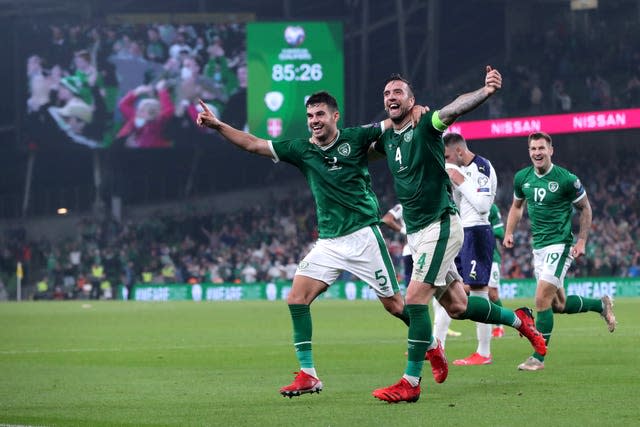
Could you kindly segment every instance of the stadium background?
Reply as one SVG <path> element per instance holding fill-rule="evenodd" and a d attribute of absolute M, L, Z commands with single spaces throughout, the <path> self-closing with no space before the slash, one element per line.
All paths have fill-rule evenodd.
<path fill-rule="evenodd" d="M 143 2 L 1 1 L 0 35 L 6 42 L 0 68 L 3 102 L 0 107 L 0 277 L 4 290 L 0 297 L 15 298 L 16 262 L 22 262 L 26 297 L 34 294 L 37 282 L 47 278 L 51 297 L 86 296 L 77 289 L 82 275 L 86 280 L 94 261 L 103 266 L 111 285 L 142 280 L 142 273 L 151 273 L 153 283 L 233 283 L 286 281 L 292 266 L 315 238 L 313 204 L 300 175 L 293 169 L 242 153 L 212 135 L 177 131 L 173 148 L 146 150 L 127 149 L 116 145 L 99 151 L 60 141 L 47 133 L 34 136 L 34 118 L 26 111 L 30 92 L 26 61 L 33 54 L 47 55 L 54 26 L 68 38 L 73 33 L 87 39 L 93 30 L 105 27 L 109 15 L 149 13 L 166 14 L 248 14 L 253 21 L 338 21 L 344 24 L 345 98 L 343 127 L 366 123 L 384 117 L 379 89 L 390 72 L 402 72 L 414 82 L 418 102 L 435 108 L 481 84 L 485 64 L 499 68 L 506 84 L 499 95 L 464 119 L 475 120 L 640 107 L 640 4 L 636 1 L 599 2 L 596 9 L 572 10 L 568 1 L 428 1 L 397 1 L 390 4 L 370 1 L 331 1 L 315 4 L 287 1 L 239 1 L 229 5 L 203 1 L 153 2 L 153 11 Z M 554 161 L 576 172 L 586 186 L 595 213 L 587 258 L 577 264 L 570 274 L 582 277 L 631 278 L 640 276 L 637 153 L 638 129 L 554 135 Z M 492 160 L 499 174 L 498 202 L 504 217 L 510 203 L 512 173 L 529 162 L 523 137 L 471 141 L 471 149 Z M 532 276 L 525 222 L 518 233 L 519 248 L 504 255 L 503 274 L 507 279 Z M 382 212 L 394 205 L 393 190 L 384 164 L 373 164 L 371 169 Z M 400 236 L 386 233 L 393 254 L 399 256 Z M 101 166 L 101 193 L 95 191 L 94 172 L 97 157 Z M 62 218 L 54 212 L 64 206 L 71 212 Z M 71 253 L 80 253 L 80 264 L 74 264 Z M 229 53 L 239 46 L 224 46 Z M 186 41 L 193 49 L 197 39 Z"/>

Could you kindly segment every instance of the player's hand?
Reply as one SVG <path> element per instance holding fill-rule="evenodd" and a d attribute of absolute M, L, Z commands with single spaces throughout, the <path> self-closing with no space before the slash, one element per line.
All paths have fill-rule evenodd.
<path fill-rule="evenodd" d="M 586 243 L 584 239 L 578 239 L 578 240 L 575 245 L 571 249 L 571 254 L 575 260 L 576 259 L 577 259 L 585 254 L 586 250 L 585 251 Z"/>
<path fill-rule="evenodd" d="M 503 240 L 503 246 L 507 248 L 513 248 L 514 246 L 514 238 L 513 234 L 505 234 L 505 236 Z"/>
<path fill-rule="evenodd" d="M 204 102 L 203 100 L 199 99 L 199 103 L 203 111 L 198 114 L 196 121 L 197 124 L 202 127 L 208 127 L 214 129 L 218 129 L 221 123 L 220 121 Z"/>
<path fill-rule="evenodd" d="M 461 169 L 457 165 L 450 163 L 445 163 L 445 169 L 449 176 L 451 181 L 457 186 L 461 185 L 465 181 L 465 177 Z"/>
<path fill-rule="evenodd" d="M 430 111 L 429 107 L 427 106 L 414 105 L 411 110 L 410 114 L 411 114 L 412 127 L 414 127 L 415 128 L 418 124 L 420 120 L 423 115 Z"/>
<path fill-rule="evenodd" d="M 486 68 L 485 84 L 485 88 L 488 94 L 492 94 L 501 89 L 502 83 L 502 79 L 501 75 L 498 70 L 494 69 L 489 65 L 487 65 Z"/>

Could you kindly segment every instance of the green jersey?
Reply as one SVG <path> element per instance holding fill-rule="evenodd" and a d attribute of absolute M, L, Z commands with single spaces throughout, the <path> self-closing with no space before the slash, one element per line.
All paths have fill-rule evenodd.
<path fill-rule="evenodd" d="M 533 239 L 533 249 L 539 249 L 554 244 L 573 244 L 573 237 L 571 231 L 571 219 L 573 211 L 572 204 L 577 202 L 587 195 L 578 177 L 563 168 L 552 164 L 549 170 L 543 175 L 538 175 L 532 165 L 517 172 L 514 178 L 514 197 L 520 200 L 525 199 L 527 203 L 527 209 L 530 220 Z"/>
<path fill-rule="evenodd" d="M 489 217 L 489 221 L 492 227 L 495 238 L 502 242 L 505 233 L 504 226 L 499 209 L 497 205 L 493 204 L 490 209 Z M 501 254 L 498 247 L 499 243 L 497 243 L 494 249 L 493 254 L 493 262 L 500 263 L 501 261 Z"/>
<path fill-rule="evenodd" d="M 401 130 L 390 129 L 385 131 L 381 138 L 374 146 L 377 151 L 386 155 L 389 168 L 394 178 L 394 185 L 397 197 L 403 207 L 403 216 L 406 226 L 407 233 L 413 233 L 439 220 L 444 214 L 457 212 L 456 208 L 451 196 L 452 192 L 450 178 L 445 170 L 443 134 L 447 127 L 440 121 L 437 111 L 424 114 L 415 129 L 409 124 Z"/>
<path fill-rule="evenodd" d="M 382 129 L 377 125 L 368 127 L 340 129 L 337 139 L 327 146 L 321 147 L 312 143 L 307 139 L 295 139 L 273 142 L 272 146 L 276 159 L 292 164 L 300 170 L 306 178 L 315 201 L 319 235 L 320 239 L 343 236 L 370 225 L 378 223 L 380 218 L 378 201 L 371 187 L 371 180 L 368 168 L 368 150 L 371 143 L 378 139 Z"/>

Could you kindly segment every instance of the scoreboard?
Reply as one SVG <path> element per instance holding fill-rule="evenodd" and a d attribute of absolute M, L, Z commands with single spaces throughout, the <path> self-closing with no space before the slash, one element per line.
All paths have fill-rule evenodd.
<path fill-rule="evenodd" d="M 342 22 L 284 22 L 270 23 L 260 22 L 247 24 L 247 52 L 248 70 L 247 105 L 249 131 L 256 136 L 268 139 L 277 139 L 305 137 L 310 134 L 306 122 L 305 100 L 315 92 L 325 90 L 334 95 L 344 118 L 344 71 Z"/>

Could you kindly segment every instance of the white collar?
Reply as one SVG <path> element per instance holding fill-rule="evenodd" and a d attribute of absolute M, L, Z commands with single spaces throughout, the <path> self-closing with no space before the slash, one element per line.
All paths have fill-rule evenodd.
<path fill-rule="evenodd" d="M 543 174 L 538 174 L 534 166 L 534 174 L 539 178 L 541 178 L 549 174 L 550 173 L 554 166 L 554 165 L 552 162 L 548 170 Z"/>

